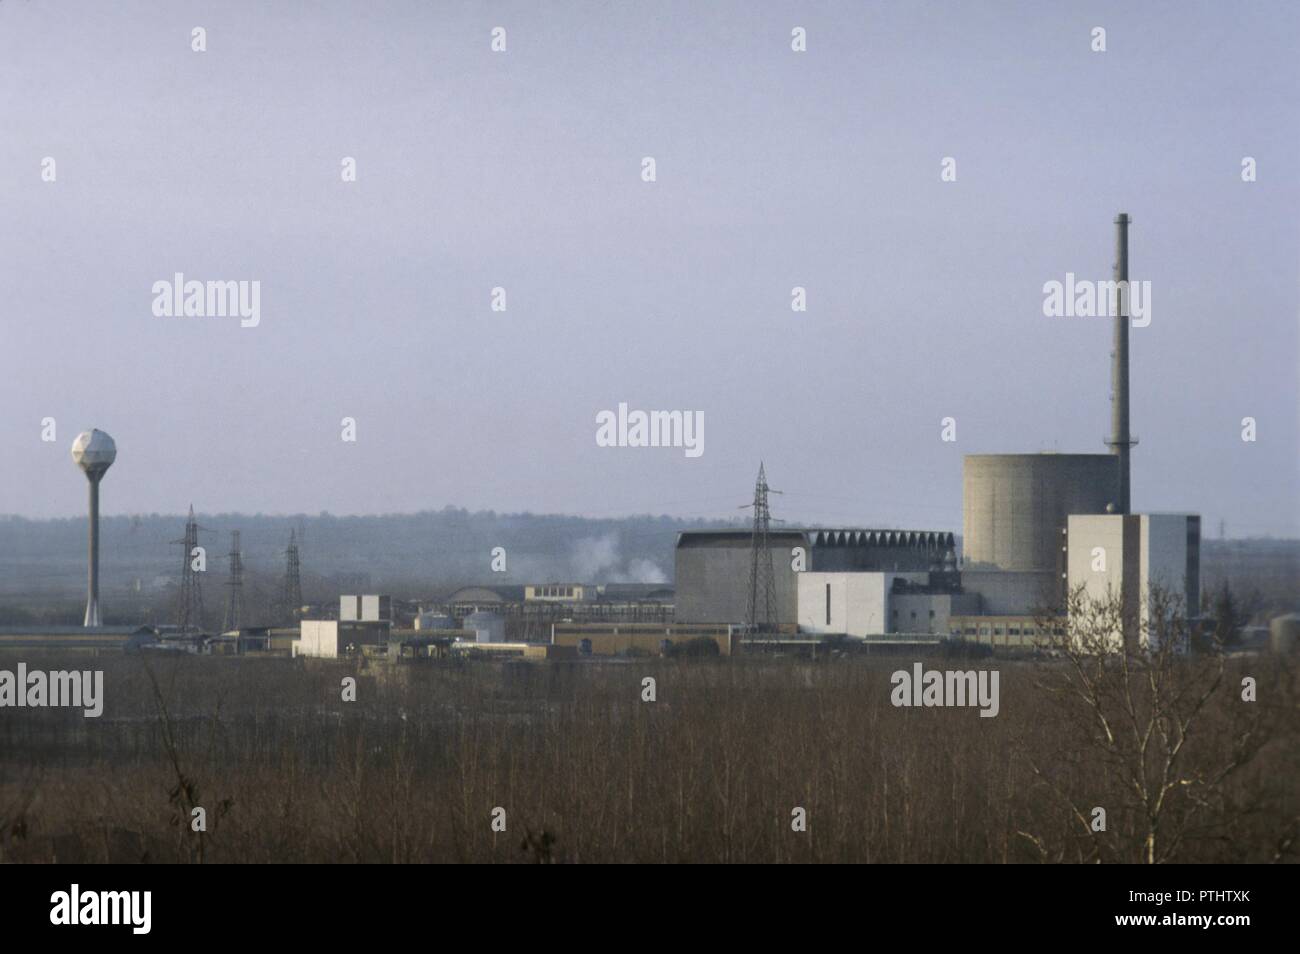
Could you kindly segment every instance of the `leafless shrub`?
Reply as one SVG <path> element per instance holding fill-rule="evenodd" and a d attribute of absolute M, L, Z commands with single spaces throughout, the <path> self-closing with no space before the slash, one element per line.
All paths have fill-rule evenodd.
<path fill-rule="evenodd" d="M 1270 811 L 1270 785 L 1249 771 L 1269 741 L 1286 739 L 1286 749 L 1294 754 L 1294 734 L 1278 723 L 1277 679 L 1260 689 L 1267 701 L 1243 702 L 1239 678 L 1234 680 L 1221 644 L 1210 633 L 1196 641 L 1183 607 L 1165 591 L 1153 590 L 1141 615 L 1115 596 L 1093 600 L 1080 589 L 1070 594 L 1065 637 L 1056 644 L 1064 665 L 1043 668 L 1037 685 L 1054 704 L 1047 710 L 1061 747 L 1052 756 L 1025 755 L 1035 777 L 1065 809 L 1073 823 L 1057 830 L 1017 831 L 1044 860 L 1116 861 L 1156 863 L 1210 855 L 1230 860 L 1241 852 L 1247 817 Z M 1094 809 L 1105 809 L 1106 829 L 1098 832 Z M 1288 779 L 1295 780 L 1295 764 L 1285 767 Z"/>

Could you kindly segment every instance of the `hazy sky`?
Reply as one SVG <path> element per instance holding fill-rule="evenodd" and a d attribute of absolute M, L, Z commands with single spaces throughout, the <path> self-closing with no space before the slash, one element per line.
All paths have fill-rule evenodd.
<path fill-rule="evenodd" d="M 749 498 L 760 458 L 775 488 L 774 515 L 812 521 L 960 531 L 962 453 L 1052 450 L 1099 453 L 1109 425 L 1109 321 L 1043 316 L 1043 283 L 1066 276 L 1108 279 L 1116 212 L 1130 212 L 1132 278 L 1152 282 L 1152 324 L 1132 331 L 1133 508 L 1201 512 L 1207 535 L 1300 534 L 1298 385 L 1300 292 L 1300 56 L 1300 7 L 1293 3 L 192 3 L 70 3 L 0 0 L 0 513 L 46 516 L 84 513 L 84 485 L 68 455 L 76 431 L 96 425 L 115 436 L 120 458 L 103 485 L 104 512 L 389 512 L 458 506 L 541 512 L 731 515 Z M 194 280 L 260 281 L 260 320 L 154 317 L 152 285 L 179 272 Z M 597 447 L 595 414 L 618 406 L 702 412 L 705 449 Z M 957 442 L 940 441 L 941 418 L 957 419 Z M 808 311 L 791 311 L 792 287 L 807 288 Z M 940 181 L 942 158 L 956 158 L 957 182 Z M 357 442 L 341 441 L 341 418 L 356 418 Z M 493 287 L 507 289 L 507 312 L 490 310 Z M 506 53 L 489 49 L 494 26 L 506 28 Z M 57 419 L 57 442 L 40 441 L 44 417 Z M 807 52 L 791 51 L 793 27 L 807 29 Z M 1240 439 L 1245 416 L 1257 418 L 1258 441 Z M 1091 51 L 1092 27 L 1106 28 L 1106 52 Z M 356 158 L 357 181 L 342 182 L 342 158 Z M 1245 156 L 1257 160 L 1257 182 L 1241 181 Z M 655 157 L 657 182 L 642 181 L 644 156 Z M 206 53 L 190 49 L 196 26 L 206 29 Z M 42 181 L 43 159 L 54 157 L 57 181 Z"/>

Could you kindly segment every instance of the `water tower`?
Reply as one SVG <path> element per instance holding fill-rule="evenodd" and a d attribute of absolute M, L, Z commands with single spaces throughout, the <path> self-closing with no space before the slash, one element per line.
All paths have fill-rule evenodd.
<path fill-rule="evenodd" d="M 74 462 L 84 470 L 89 483 L 89 550 L 88 595 L 84 626 L 97 627 L 101 625 L 98 603 L 98 556 L 99 482 L 115 460 L 116 450 L 115 442 L 108 434 L 97 429 L 80 433 L 73 443 L 71 451 Z"/>

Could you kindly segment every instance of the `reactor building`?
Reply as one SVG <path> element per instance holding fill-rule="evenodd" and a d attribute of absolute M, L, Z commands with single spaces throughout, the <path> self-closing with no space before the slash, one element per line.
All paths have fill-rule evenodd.
<path fill-rule="evenodd" d="M 966 455 L 963 464 L 962 589 L 981 596 L 981 611 L 987 615 L 1015 616 L 1036 613 L 1040 608 L 1064 605 L 1066 562 L 1064 533 L 1069 515 L 1113 513 L 1119 501 L 1119 465 L 1114 454 L 1028 454 Z"/>

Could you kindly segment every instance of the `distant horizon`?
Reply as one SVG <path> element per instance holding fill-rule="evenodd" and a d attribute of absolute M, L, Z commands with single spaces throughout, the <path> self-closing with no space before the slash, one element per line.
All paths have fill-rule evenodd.
<path fill-rule="evenodd" d="M 275 513 L 247 511 L 194 511 L 195 517 L 217 518 L 226 521 L 237 518 L 278 520 L 327 519 L 368 519 L 407 518 L 439 514 L 449 510 L 466 513 L 472 516 L 491 515 L 502 518 L 555 518 L 588 520 L 592 522 L 630 520 L 668 520 L 684 523 L 734 523 L 738 529 L 746 529 L 750 523 L 743 517 L 709 516 L 689 516 L 664 512 L 638 512 L 615 514 L 588 514 L 552 511 L 509 511 L 490 508 L 475 509 L 449 504 L 442 507 L 377 513 L 336 513 L 331 511 L 287 513 Z M 780 523 L 773 522 L 770 532 L 795 531 L 802 529 L 859 529 L 866 530 L 951 532 L 958 541 L 964 536 L 959 526 L 955 528 L 892 525 L 879 522 L 839 523 L 820 521 L 796 521 L 791 518 L 782 518 Z M 1242 541 L 1300 542 L 1300 536 L 1281 536 L 1273 534 L 1235 535 L 1229 532 L 1220 538 L 1215 529 L 1202 524 L 1202 541 L 1206 543 Z M 101 521 L 144 517 L 173 520 L 183 524 L 189 515 L 187 510 L 174 512 L 150 511 L 116 513 L 100 511 Z M 30 523 L 83 522 L 87 519 L 86 513 L 40 517 L 31 517 L 19 514 L 0 513 L 0 521 L 22 521 Z M 1149 514 L 1174 513 L 1178 511 L 1142 511 Z"/>

